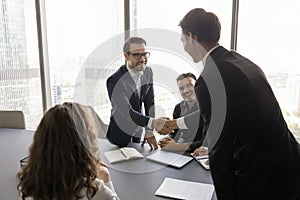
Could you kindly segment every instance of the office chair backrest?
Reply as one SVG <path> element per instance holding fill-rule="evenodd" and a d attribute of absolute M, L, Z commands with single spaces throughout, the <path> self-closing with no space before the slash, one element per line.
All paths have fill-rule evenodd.
<path fill-rule="evenodd" d="M 16 111 L 0 110 L 0 128 L 11 128 L 22 129 L 26 129 L 25 119 L 24 114 L 22 111 Z"/>
<path fill-rule="evenodd" d="M 95 134 L 96 137 L 99 138 L 105 139 L 108 127 L 108 125 L 104 124 L 104 123 L 98 115 L 93 108 L 94 107 L 84 105 L 74 102 L 73 101 L 73 105 L 70 107 L 75 110 L 73 110 L 77 117 L 75 117 L 75 123 L 77 123 L 76 120 L 77 122 L 76 118 L 79 117 L 78 119 L 80 119 L 77 128 L 81 129 L 82 128 L 82 124 L 80 122 L 82 119 L 89 122 L 88 125 L 91 133 Z M 65 104 L 70 106 L 70 102 L 66 102 Z"/>
<path fill-rule="evenodd" d="M 108 125 L 103 122 L 102 120 L 91 106 L 87 106 L 88 109 L 90 113 L 93 117 L 92 117 L 94 121 L 98 131 L 98 138 L 104 139 L 106 138 L 107 128 L 108 130 Z"/>

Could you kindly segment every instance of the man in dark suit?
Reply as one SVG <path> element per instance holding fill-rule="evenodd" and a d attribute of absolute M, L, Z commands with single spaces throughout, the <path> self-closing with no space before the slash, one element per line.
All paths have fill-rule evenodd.
<path fill-rule="evenodd" d="M 174 132 L 169 134 L 169 136 L 164 138 L 160 140 L 159 144 L 161 148 L 165 150 L 172 151 L 194 151 L 198 147 L 202 146 L 202 136 L 201 132 L 197 133 L 198 130 L 201 131 L 201 129 L 193 128 L 195 129 L 178 129 L 174 130 Z M 178 76 L 176 80 L 181 95 L 184 100 L 177 104 L 176 105 L 173 111 L 173 120 L 178 118 L 194 112 L 198 110 L 198 105 L 195 94 L 194 87 L 196 80 L 195 74 L 190 73 L 183 73 Z"/>
<path fill-rule="evenodd" d="M 151 148 L 157 148 L 157 143 L 152 131 L 152 127 L 159 130 L 158 123 L 159 119 L 153 119 L 154 115 L 154 101 L 153 78 L 152 68 L 146 67 L 147 61 L 150 54 L 145 48 L 146 44 L 145 40 L 139 37 L 132 37 L 126 41 L 123 47 L 124 56 L 126 61 L 126 64 L 122 66 L 112 75 L 107 80 L 107 88 L 112 107 L 109 125 L 107 132 L 107 139 L 112 143 L 121 147 L 127 146 L 129 142 L 134 142 L 139 143 L 141 140 L 141 135 L 143 131 L 143 127 L 145 127 L 146 131 L 143 143 L 147 142 Z M 144 103 L 145 116 L 142 112 L 142 103 Z"/>
<path fill-rule="evenodd" d="M 176 105 L 173 111 L 173 119 L 176 119 L 198 110 L 198 104 L 196 100 L 196 96 L 194 91 L 194 87 L 196 80 L 196 78 L 194 74 L 190 73 L 186 73 L 179 75 L 176 80 L 177 82 L 178 88 L 183 99 L 183 101 L 182 101 Z M 169 134 L 172 139 L 173 137 L 175 141 L 180 143 L 187 142 L 192 142 L 196 134 L 190 129 L 185 129 L 183 130 L 177 129 L 173 131 L 175 132 Z"/>
<path fill-rule="evenodd" d="M 260 68 L 248 59 L 233 51 L 229 51 L 218 44 L 220 36 L 221 26 L 218 17 L 214 14 L 198 7 L 187 13 L 180 23 L 182 30 L 182 40 L 185 51 L 193 58 L 194 62 L 203 61 L 204 68 L 195 85 L 195 89 L 200 111 L 174 121 L 168 121 L 161 133 L 165 134 L 168 129 L 194 127 L 193 116 L 198 114 L 204 121 L 203 127 L 208 143 L 211 172 L 218 199 L 236 199 L 240 200 L 251 199 L 286 199 L 291 200 L 300 199 L 300 146 L 288 128 L 281 111 L 280 107 L 264 74 Z"/>

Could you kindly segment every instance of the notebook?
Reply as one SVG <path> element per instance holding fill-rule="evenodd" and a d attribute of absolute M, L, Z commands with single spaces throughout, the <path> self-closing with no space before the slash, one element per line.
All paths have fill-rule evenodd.
<path fill-rule="evenodd" d="M 187 156 L 175 153 L 162 150 L 157 150 L 157 152 L 152 154 L 146 158 L 152 161 L 154 161 L 160 163 L 178 168 L 181 168 L 193 159 L 192 157 Z"/>
<path fill-rule="evenodd" d="M 144 158 L 144 156 L 134 148 L 130 147 L 123 147 L 123 148 L 106 152 L 105 151 L 104 155 L 111 164 L 118 162 L 134 159 L 140 158 Z"/>

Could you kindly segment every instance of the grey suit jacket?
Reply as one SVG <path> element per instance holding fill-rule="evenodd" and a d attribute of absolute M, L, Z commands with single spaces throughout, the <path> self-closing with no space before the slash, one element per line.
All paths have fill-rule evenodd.
<path fill-rule="evenodd" d="M 148 122 L 150 117 L 154 117 L 154 101 L 153 78 L 153 74 L 151 68 L 147 67 L 146 68 L 141 76 L 141 87 L 140 96 L 138 95 L 134 81 L 130 75 L 125 65 L 123 65 L 112 75 L 107 79 L 107 88 L 112 107 L 110 121 L 107 133 L 107 137 L 110 142 L 121 147 L 126 146 L 130 142 L 132 137 L 135 137 L 135 141 L 138 142 L 141 136 L 142 127 L 147 127 Z M 141 113 L 142 103 L 144 104 L 145 115 Z"/>

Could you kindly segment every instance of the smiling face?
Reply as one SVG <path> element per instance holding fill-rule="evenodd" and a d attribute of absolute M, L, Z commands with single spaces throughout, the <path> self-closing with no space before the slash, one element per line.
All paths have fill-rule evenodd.
<path fill-rule="evenodd" d="M 180 91 L 180 93 L 183 99 L 189 103 L 194 103 L 196 98 L 194 89 L 195 81 L 194 79 L 190 77 L 187 77 L 181 80 L 177 81 L 178 87 Z"/>
<path fill-rule="evenodd" d="M 131 44 L 130 45 L 130 51 L 129 53 L 125 53 L 124 55 L 127 62 L 128 67 L 134 71 L 136 73 L 141 72 L 139 71 L 144 71 L 146 67 L 147 61 L 147 60 L 146 56 L 141 56 L 138 60 L 135 55 L 138 54 L 146 55 L 145 54 L 146 52 L 145 45 L 144 43 L 140 44 L 133 43 Z"/>

